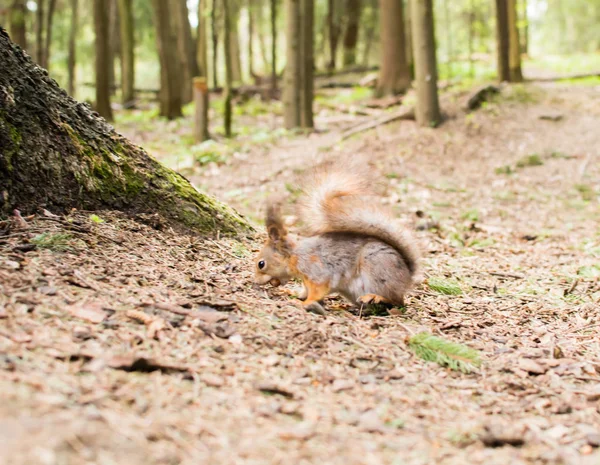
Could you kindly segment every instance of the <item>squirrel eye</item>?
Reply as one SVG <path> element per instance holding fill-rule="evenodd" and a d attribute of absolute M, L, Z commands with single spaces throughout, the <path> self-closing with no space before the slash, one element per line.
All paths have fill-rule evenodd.
<path fill-rule="evenodd" d="M 263 270 L 266 264 L 264 260 L 260 260 L 258 263 L 258 268 L 262 270 L 262 268 Z"/>

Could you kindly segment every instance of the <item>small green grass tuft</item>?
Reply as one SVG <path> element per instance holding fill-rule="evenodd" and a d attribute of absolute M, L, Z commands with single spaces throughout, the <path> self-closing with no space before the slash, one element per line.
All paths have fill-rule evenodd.
<path fill-rule="evenodd" d="M 58 233 L 54 234 L 46 233 L 38 235 L 31 239 L 31 242 L 37 246 L 38 248 L 51 250 L 52 251 L 59 252 L 66 251 L 71 249 L 70 243 L 73 238 L 70 234 L 66 233 Z"/>
<path fill-rule="evenodd" d="M 574 187 L 579 193 L 584 201 L 591 201 L 595 199 L 597 195 L 597 194 L 593 188 L 589 185 L 585 184 L 576 184 Z"/>
<path fill-rule="evenodd" d="M 479 221 L 479 211 L 476 209 L 471 209 L 461 214 L 461 218 L 472 222 L 476 222 Z"/>
<path fill-rule="evenodd" d="M 516 166 L 519 168 L 531 167 L 536 166 L 540 166 L 544 164 L 542 159 L 539 154 L 530 154 L 518 160 Z"/>
<path fill-rule="evenodd" d="M 437 363 L 441 366 L 465 373 L 470 373 L 481 365 L 480 355 L 477 351 L 466 346 L 443 339 L 426 332 L 421 332 L 409 338 L 408 344 L 415 354 L 424 360 Z"/>
<path fill-rule="evenodd" d="M 95 214 L 93 214 L 89 217 L 92 222 L 97 224 L 101 224 L 105 222 L 105 220 Z"/>
<path fill-rule="evenodd" d="M 431 290 L 444 295 L 462 295 L 463 291 L 458 282 L 454 280 L 450 280 L 439 278 L 432 277 L 427 280 L 427 284 Z"/>
<path fill-rule="evenodd" d="M 514 173 L 514 171 L 512 167 L 508 165 L 503 165 L 505 166 L 498 167 L 494 170 L 496 175 L 510 175 Z"/>
<path fill-rule="evenodd" d="M 592 265 L 590 266 L 584 266 L 579 268 L 577 272 L 578 275 L 584 278 L 589 278 L 593 279 L 598 278 L 600 277 L 600 265 Z"/>

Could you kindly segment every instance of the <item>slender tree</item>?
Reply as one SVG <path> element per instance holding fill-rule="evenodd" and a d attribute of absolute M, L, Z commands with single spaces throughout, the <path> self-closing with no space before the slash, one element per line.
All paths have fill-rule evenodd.
<path fill-rule="evenodd" d="M 277 91 L 277 29 L 276 25 L 277 19 L 277 0 L 271 0 L 270 5 L 271 39 L 271 97 L 275 98 Z"/>
<path fill-rule="evenodd" d="M 406 12 L 404 24 L 405 28 L 406 55 L 406 59 L 410 72 L 410 76 L 413 80 L 415 76 L 414 67 L 414 54 L 413 50 L 412 29 L 411 0 L 406 0 L 405 4 L 406 6 Z"/>
<path fill-rule="evenodd" d="M 339 38 L 342 30 L 340 9 L 341 10 L 340 0 L 328 0 L 328 10 L 327 17 L 329 41 L 329 62 L 327 67 L 330 73 L 336 69 L 337 61 L 337 54 Z"/>
<path fill-rule="evenodd" d="M 133 0 L 118 0 L 118 4 L 120 20 L 121 42 L 121 82 L 122 102 L 125 107 L 133 107 L 135 100 L 135 47 L 134 28 L 133 5 Z"/>
<path fill-rule="evenodd" d="M 46 16 L 45 32 L 45 36 L 43 58 L 43 67 L 49 70 L 50 66 L 50 55 L 52 42 L 53 22 L 54 15 L 56 7 L 56 0 L 49 0 L 48 5 L 48 10 Z"/>
<path fill-rule="evenodd" d="M 9 9 L 9 17 L 8 21 L 9 27 L 9 32 L 12 40 L 24 49 L 27 49 L 26 25 L 27 11 L 26 0 L 13 0 L 11 7 Z"/>
<path fill-rule="evenodd" d="M 295 128 L 300 126 L 302 62 L 301 49 L 301 19 L 300 0 L 285 0 L 286 28 L 286 64 L 284 74 L 283 93 L 284 115 L 284 124 L 287 129 Z"/>
<path fill-rule="evenodd" d="M 523 82 L 523 77 L 521 67 L 521 44 L 519 38 L 519 30 L 517 10 L 516 0 L 507 0 L 507 1 L 509 36 L 509 54 L 510 82 Z"/>
<path fill-rule="evenodd" d="M 369 16 L 365 23 L 365 44 L 364 48 L 362 61 L 364 66 L 368 66 L 371 54 L 371 50 L 376 30 L 378 26 L 378 0 L 369 0 Z"/>
<path fill-rule="evenodd" d="M 45 0 L 37 0 L 36 15 L 36 24 L 35 22 L 36 34 L 35 60 L 41 67 L 46 68 L 44 61 L 44 20 Z"/>
<path fill-rule="evenodd" d="M 217 0 L 212 0 L 211 17 L 212 48 L 212 65 L 213 87 L 216 88 L 218 87 L 218 70 L 217 66 L 218 60 L 218 27 L 217 4 Z"/>
<path fill-rule="evenodd" d="M 232 82 L 241 83 L 243 79 L 242 76 L 241 55 L 240 40 L 238 30 L 239 21 L 241 6 L 241 0 L 229 0 L 229 5 L 230 16 L 229 20 L 230 26 L 229 32 L 230 36 L 229 41 L 229 47 L 224 50 L 228 50 L 231 57 L 231 62 L 232 66 L 231 70 L 232 74 Z"/>
<path fill-rule="evenodd" d="M 171 0 L 175 30 L 177 35 L 177 44 L 181 73 L 181 81 L 182 102 L 186 104 L 192 101 L 193 91 L 192 80 L 194 76 L 198 76 L 198 65 L 196 59 L 196 55 L 194 51 L 191 28 L 189 20 L 189 12 L 186 0 Z"/>
<path fill-rule="evenodd" d="M 414 51 L 417 92 L 416 117 L 418 124 L 425 126 L 436 126 L 441 120 L 437 87 L 437 74 L 433 6 L 433 0 L 411 0 L 411 14 Z"/>
<path fill-rule="evenodd" d="M 498 77 L 500 81 L 510 81 L 510 43 L 508 13 L 508 9 L 507 0 L 496 0 L 496 18 L 497 28 L 496 32 L 497 38 L 497 59 Z"/>
<path fill-rule="evenodd" d="M 254 36 L 254 0 L 247 0 L 248 2 L 247 6 L 248 16 L 248 71 L 250 78 L 254 77 L 254 65 L 253 58 L 254 52 L 253 48 Z"/>
<path fill-rule="evenodd" d="M 302 78 L 300 93 L 300 125 L 304 128 L 314 128 L 313 116 L 314 70 L 314 0 L 300 0 L 301 16 L 301 80 Z"/>
<path fill-rule="evenodd" d="M 207 24 L 206 20 L 207 0 L 198 0 L 198 24 L 196 42 L 197 61 L 198 69 L 198 76 L 207 78 L 208 76 L 207 44 L 207 37 L 206 32 Z"/>
<path fill-rule="evenodd" d="M 521 41 L 521 54 L 527 55 L 529 51 L 529 31 L 528 8 L 528 4 L 527 0 L 521 0 L 521 14 L 522 22 L 521 20 L 522 28 L 519 34 Z M 597 11 L 600 12 L 600 6 Z"/>
<path fill-rule="evenodd" d="M 225 57 L 225 78 L 224 101 L 224 128 L 226 137 L 232 137 L 232 97 L 231 93 L 232 81 L 232 59 L 231 54 L 226 52 L 230 49 L 231 32 L 229 0 L 222 0 L 223 12 L 223 26 Z"/>
<path fill-rule="evenodd" d="M 67 89 L 70 96 L 75 97 L 76 73 L 76 40 L 78 32 L 78 0 L 70 0 L 71 14 L 71 21 L 69 34 L 68 57 L 68 61 L 67 65 L 68 71 L 68 85 Z"/>
<path fill-rule="evenodd" d="M 358 42 L 359 32 L 359 27 L 362 9 L 362 4 L 361 0 L 347 0 L 347 9 L 346 7 L 347 16 L 346 27 L 343 40 L 343 66 L 350 66 L 356 64 L 356 50 Z M 403 0 L 399 0 L 400 4 Z"/>
<path fill-rule="evenodd" d="M 380 0 L 380 31 L 382 51 L 381 56 L 381 63 L 377 89 L 377 96 L 392 95 L 404 92 L 410 87 L 411 81 L 410 70 L 406 59 L 405 26 L 402 1 L 394 0 Z"/>
<path fill-rule="evenodd" d="M 108 4 L 109 0 L 94 0 L 94 20 L 95 40 L 96 62 L 95 70 L 96 74 L 96 111 L 107 120 L 112 121 L 113 117 L 110 102 L 110 87 L 108 70 L 110 57 L 109 46 L 109 14 Z"/>
<path fill-rule="evenodd" d="M 109 0 L 109 55 L 108 70 L 111 96 L 116 93 L 116 82 L 115 62 L 119 61 L 121 44 L 120 35 L 120 20 L 117 0 Z"/>
<path fill-rule="evenodd" d="M 160 109 L 160 115 L 170 119 L 174 119 L 182 116 L 181 85 L 179 77 L 180 72 L 178 64 L 177 39 L 172 23 L 172 12 L 170 8 L 170 2 L 162 0 L 152 0 L 154 19 L 156 30 L 156 36 L 161 72 Z"/>

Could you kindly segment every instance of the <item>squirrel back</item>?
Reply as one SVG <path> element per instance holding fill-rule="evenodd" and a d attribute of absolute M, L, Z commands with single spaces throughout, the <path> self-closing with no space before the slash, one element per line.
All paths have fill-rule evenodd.
<path fill-rule="evenodd" d="M 339 166 L 329 163 L 315 169 L 308 178 L 308 182 L 303 187 L 303 194 L 299 202 L 299 215 L 306 228 L 305 234 L 311 236 L 329 233 L 349 233 L 374 238 L 394 248 L 402 257 L 411 275 L 417 274 L 419 253 L 414 241 L 403 231 L 399 228 L 391 214 L 385 209 L 374 195 L 371 178 L 365 171 L 365 167 Z"/>

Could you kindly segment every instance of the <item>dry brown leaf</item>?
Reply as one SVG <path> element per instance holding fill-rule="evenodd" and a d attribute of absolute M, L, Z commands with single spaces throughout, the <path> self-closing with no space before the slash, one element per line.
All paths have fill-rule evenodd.
<path fill-rule="evenodd" d="M 107 317 L 107 313 L 103 309 L 102 304 L 98 303 L 89 302 L 69 307 L 68 310 L 74 317 L 78 318 L 94 323 L 100 323 L 104 321 Z"/>

